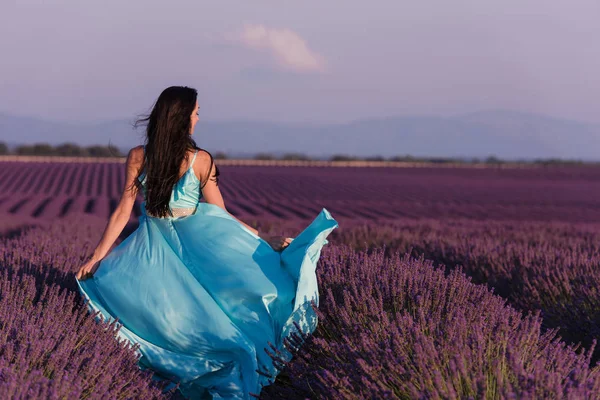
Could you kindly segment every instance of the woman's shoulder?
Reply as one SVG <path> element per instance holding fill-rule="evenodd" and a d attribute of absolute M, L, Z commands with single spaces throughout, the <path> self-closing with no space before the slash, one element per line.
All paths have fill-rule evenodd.
<path fill-rule="evenodd" d="M 143 161 L 144 157 L 144 147 L 143 145 L 139 145 L 134 147 L 133 147 L 128 151 L 127 158 L 127 164 L 132 165 L 141 165 Z"/>
<path fill-rule="evenodd" d="M 197 154 L 196 159 L 199 164 L 205 164 L 208 166 L 211 162 L 212 160 L 214 163 L 214 159 L 212 155 L 208 150 L 198 147 L 197 150 Z"/>
<path fill-rule="evenodd" d="M 194 162 L 194 169 L 201 174 L 206 175 L 210 167 L 212 169 L 214 163 L 214 159 L 211 153 L 207 149 L 198 148 L 197 151 L 196 158 Z"/>
<path fill-rule="evenodd" d="M 214 158 L 210 152 L 206 149 L 198 148 L 196 158 L 194 162 L 193 167 L 194 171 L 201 182 L 206 182 L 208 176 L 212 171 L 212 175 L 218 175 L 218 172 L 215 173 L 216 165 L 214 161 Z"/>

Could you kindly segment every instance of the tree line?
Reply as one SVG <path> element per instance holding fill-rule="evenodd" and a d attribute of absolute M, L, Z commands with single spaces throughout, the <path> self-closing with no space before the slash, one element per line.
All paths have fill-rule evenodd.
<path fill-rule="evenodd" d="M 256 160 L 314 161 L 318 160 L 335 161 L 360 161 L 423 162 L 439 164 L 457 163 L 486 164 L 525 163 L 549 165 L 572 165 L 597 164 L 597 162 L 587 162 L 580 160 L 570 160 L 554 158 L 527 160 L 504 160 L 492 155 L 485 158 L 463 158 L 441 157 L 419 157 L 408 155 L 401 155 L 388 157 L 378 156 L 362 157 L 344 154 L 335 154 L 327 158 L 319 158 L 300 153 L 286 153 L 278 156 L 271 153 L 256 153 L 252 158 Z M 5 142 L 0 142 L 0 155 L 60 156 L 81 157 L 123 157 L 127 156 L 117 147 L 112 145 L 104 146 L 100 145 L 82 146 L 72 143 L 65 143 L 54 146 L 46 143 L 39 143 L 28 145 L 20 145 L 11 150 Z M 236 159 L 223 152 L 216 152 L 213 156 L 217 159 Z"/>
<path fill-rule="evenodd" d="M 429 157 L 420 157 L 408 155 L 398 155 L 389 157 L 377 156 L 370 156 L 364 157 L 342 154 L 335 154 L 326 159 L 330 161 L 361 161 L 390 162 L 400 162 L 446 164 L 458 163 L 465 164 L 488 164 L 495 165 L 517 163 L 523 163 L 549 165 L 571 165 L 598 164 L 598 162 L 588 162 L 580 160 L 573 160 L 554 158 L 526 160 L 503 160 L 493 155 L 483 158 L 479 158 Z M 323 160 L 323 158 L 313 158 L 304 154 L 292 153 L 284 154 L 278 157 L 269 153 L 258 153 L 253 158 L 257 160 Z M 219 153 L 215 158 L 221 157 L 226 158 L 225 154 Z"/>
<path fill-rule="evenodd" d="M 115 146 L 110 145 L 106 146 L 99 145 L 81 146 L 71 143 L 66 143 L 54 146 L 46 143 L 39 143 L 28 145 L 20 145 L 11 150 L 5 142 L 0 142 L 0 155 L 22 155 L 45 156 L 59 156 L 82 157 L 121 157 L 125 155 Z"/>

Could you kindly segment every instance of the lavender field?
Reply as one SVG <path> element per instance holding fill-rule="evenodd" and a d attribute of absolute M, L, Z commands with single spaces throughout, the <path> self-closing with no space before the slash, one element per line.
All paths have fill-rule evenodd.
<path fill-rule="evenodd" d="M 519 169 L 419 168 L 221 167 L 220 185 L 228 210 L 245 221 L 273 233 L 296 234 L 325 206 L 341 224 L 323 250 L 317 273 L 321 290 L 318 327 L 283 370 L 273 385 L 262 391 L 262 399 L 360 399 L 364 398 L 417 399 L 587 399 L 600 398 L 600 350 L 596 349 L 600 325 L 600 168 L 568 167 Z M 96 324 L 79 297 L 73 273 L 100 238 L 108 216 L 117 203 L 124 180 L 122 163 L 36 163 L 0 162 L 0 391 L 2 398 L 177 399 L 174 390 L 166 393 L 135 365 L 134 351 L 115 339 L 114 327 Z M 118 241 L 123 240 L 137 225 L 139 202 L 128 226 Z"/>
<path fill-rule="evenodd" d="M 239 217 L 270 219 L 311 219 L 324 205 L 338 217 L 367 220 L 405 218 L 457 218 L 507 220 L 522 219 L 600 222 L 600 169 L 591 167 L 569 167 L 514 169 L 486 168 L 355 168 L 222 166 L 223 179 L 221 189 L 229 211 Z M 95 163 L 1 162 L 0 167 L 0 212 L 39 218 L 63 217 L 73 213 L 85 213 L 104 218 L 116 207 L 124 182 L 123 163 Z M 139 202 L 134 208 L 133 221 L 139 214 Z"/>

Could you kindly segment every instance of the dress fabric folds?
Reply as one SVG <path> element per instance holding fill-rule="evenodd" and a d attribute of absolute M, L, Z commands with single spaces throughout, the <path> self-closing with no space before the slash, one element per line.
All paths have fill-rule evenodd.
<path fill-rule="evenodd" d="M 315 267 L 328 236 L 339 225 L 327 210 L 323 209 L 303 231 L 281 252 L 274 251 L 268 243 L 253 233 L 218 206 L 200 201 L 200 184 L 191 167 L 174 187 L 170 204 L 172 208 L 195 206 L 195 211 L 186 216 L 159 218 L 148 215 L 142 202 L 138 228 L 107 255 L 91 278 L 76 281 L 91 313 L 99 311 L 99 318 L 110 321 L 118 318 L 120 337 L 132 343 L 139 343 L 139 367 L 153 369 L 155 379 L 179 382 L 179 389 L 184 397 L 194 399 L 249 399 L 273 381 L 278 372 L 265 349 L 272 343 L 289 359 L 292 355 L 283 348 L 283 339 L 296 330 L 296 322 L 304 333 L 312 333 L 319 322 L 309 302 L 318 304 L 319 296 Z M 263 371 L 271 377 L 260 374 L 257 370 Z"/>

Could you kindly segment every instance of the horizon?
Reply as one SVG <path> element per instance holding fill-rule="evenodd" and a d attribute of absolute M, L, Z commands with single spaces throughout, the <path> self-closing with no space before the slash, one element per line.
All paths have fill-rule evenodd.
<path fill-rule="evenodd" d="M 361 158 L 381 157 L 385 159 L 408 156 L 416 158 L 469 160 L 493 157 L 507 161 L 528 161 L 556 159 L 568 161 L 600 162 L 600 126 L 551 116 L 504 109 L 500 110 L 480 110 L 449 117 L 441 116 L 395 116 L 348 121 L 337 124 L 295 123 L 252 120 L 201 120 L 193 135 L 198 145 L 214 153 L 224 153 L 231 157 L 252 157 L 262 152 L 276 157 L 296 153 L 318 159 L 326 159 L 339 155 Z M 0 112 L 0 142 L 6 143 L 11 151 L 20 146 L 46 143 L 54 146 L 70 143 L 83 147 L 94 145 L 112 145 L 123 151 L 143 142 L 144 132 L 142 128 L 134 129 L 130 119 L 109 120 L 94 122 L 45 121 L 31 116 L 14 117 Z M 17 141 L 11 132 L 22 132 Z M 288 133 L 288 138 L 282 138 L 282 133 Z"/>
<path fill-rule="evenodd" d="M 359 157 L 389 157 L 410 155 L 419 158 L 454 158 L 465 159 L 495 157 L 505 160 L 524 160 L 547 159 L 580 160 L 594 162 L 600 160 L 600 125 L 513 110 L 481 110 L 450 117 L 440 116 L 394 116 L 386 118 L 368 118 L 335 124 L 303 123 L 233 119 L 220 121 L 201 119 L 194 133 L 194 138 L 200 146 L 214 152 L 220 152 L 230 155 L 269 153 L 273 154 L 300 153 L 312 157 L 325 158 L 340 154 Z M 145 131 L 141 128 L 133 129 L 133 118 L 92 122 L 47 121 L 34 117 L 14 117 L 0 112 L 0 140 L 11 147 L 40 143 L 55 145 L 73 143 L 81 146 L 98 145 L 112 145 L 124 150 L 144 142 Z"/>

